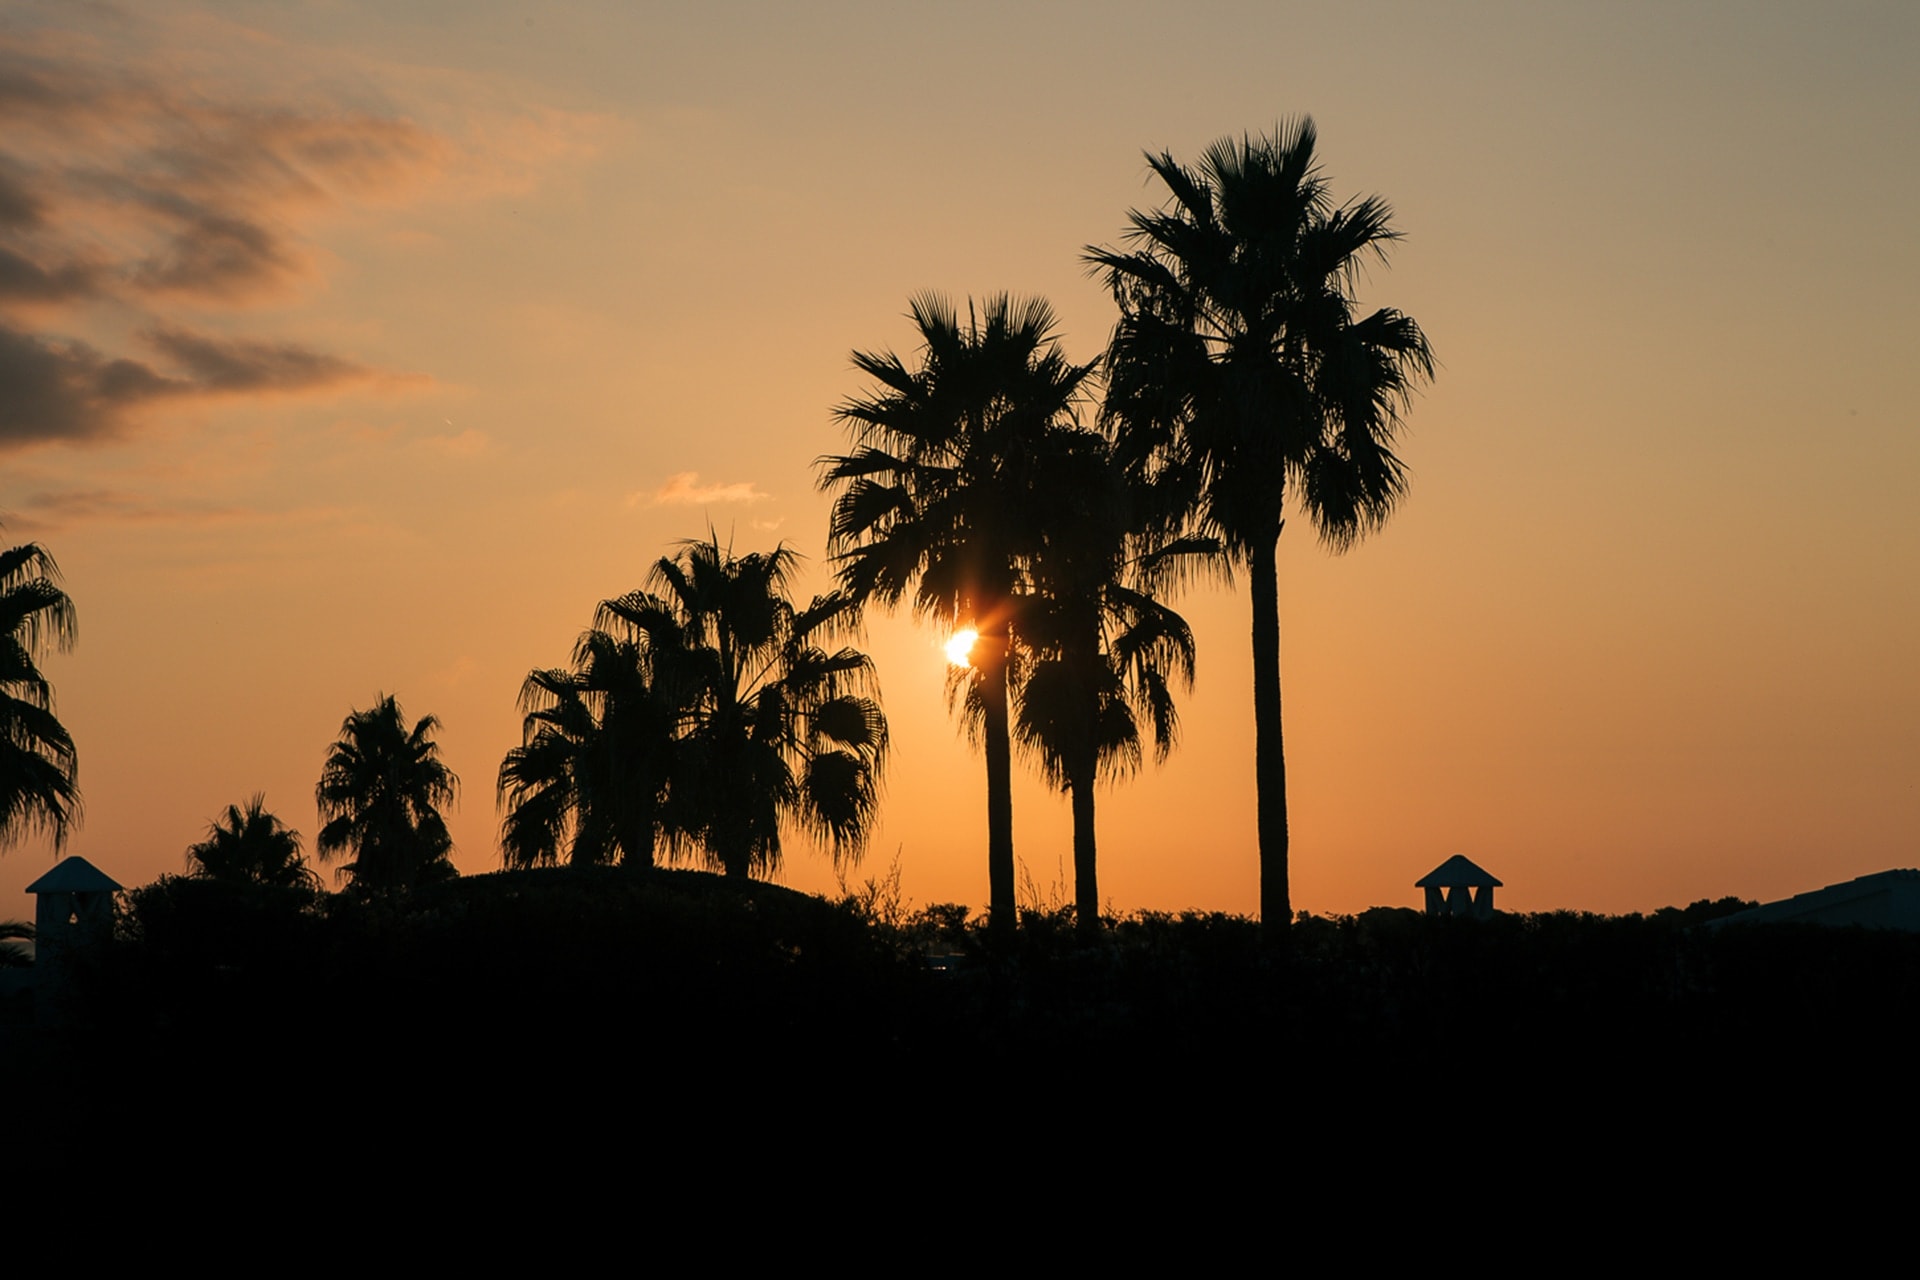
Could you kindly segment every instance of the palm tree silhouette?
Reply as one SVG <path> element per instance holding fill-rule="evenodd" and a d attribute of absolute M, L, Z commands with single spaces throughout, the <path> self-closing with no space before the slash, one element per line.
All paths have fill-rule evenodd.
<path fill-rule="evenodd" d="M 836 861 L 859 858 L 873 823 L 888 746 L 888 725 L 877 701 L 872 659 L 852 648 L 822 646 L 858 628 L 858 603 L 838 592 L 796 610 L 789 593 L 796 555 L 787 547 L 736 557 L 713 535 L 706 541 L 689 541 L 653 566 L 643 589 L 600 604 L 594 628 L 647 655 L 654 692 L 671 710 L 671 746 L 664 771 L 632 780 L 643 793 L 666 786 L 657 811 L 659 828 L 676 854 L 698 851 L 710 865 L 736 877 L 776 872 L 782 860 L 782 828 L 796 826 L 828 846 Z"/>
<path fill-rule="evenodd" d="M 1283 945 L 1291 917 L 1280 680 L 1276 553 L 1289 487 L 1326 546 L 1340 552 L 1386 521 L 1405 489 L 1405 469 L 1391 447 L 1412 389 L 1433 374 L 1428 340 L 1411 318 L 1387 308 L 1356 318 L 1355 278 L 1368 259 L 1382 260 L 1393 239 L 1388 205 L 1374 196 L 1335 207 L 1316 164 L 1313 122 L 1301 118 L 1268 137 L 1216 141 L 1191 171 L 1164 154 L 1147 160 L 1172 195 L 1166 208 L 1130 214 L 1130 253 L 1090 247 L 1085 258 L 1106 280 L 1121 311 L 1108 354 L 1109 391 L 1106 406 L 1130 468 L 1188 492 L 1190 513 L 1248 570 L 1251 583 L 1261 908 L 1270 941 Z"/>
<path fill-rule="evenodd" d="M 254 794 L 243 811 L 238 805 L 229 805 L 220 819 L 209 824 L 207 839 L 187 848 L 189 873 L 204 878 L 278 888 L 299 888 L 318 891 L 322 882 L 302 858 L 299 832 L 286 828 L 276 816 L 264 810 L 264 794 Z"/>
<path fill-rule="evenodd" d="M 523 743 L 509 752 L 499 773 L 498 799 L 505 812 L 501 837 L 504 860 L 510 868 L 548 863 L 652 865 L 664 818 L 661 806 L 673 759 L 677 709 L 655 688 L 650 651 L 639 644 L 591 629 L 577 643 L 571 669 L 535 670 L 522 687 Z"/>
<path fill-rule="evenodd" d="M 1094 793 L 1097 780 L 1130 774 L 1143 763 L 1143 725 L 1159 762 L 1169 755 L 1178 728 L 1172 686 L 1191 687 L 1195 661 L 1194 642 L 1186 621 L 1156 598 L 1156 589 L 1217 557 L 1218 545 L 1202 537 L 1155 543 L 1152 524 L 1144 519 L 1153 495 L 1131 491 L 1109 440 L 1088 431 L 1068 435 L 1047 489 L 1055 496 L 1042 553 L 1033 560 L 1030 596 L 1021 602 L 1024 659 L 1014 694 L 1016 740 L 1038 759 L 1045 780 L 1069 793 L 1073 816 L 1076 920 L 1083 941 L 1096 938 L 1100 928 Z"/>
<path fill-rule="evenodd" d="M 1028 565 L 1039 550 L 1047 496 L 1039 485 L 1047 453 L 1074 418 L 1095 365 L 1072 365 L 1058 348 L 1053 313 L 1044 301 L 995 296 L 963 328 L 949 302 L 934 293 L 913 298 L 909 311 L 923 343 L 918 367 L 911 370 L 893 353 L 854 353 L 855 367 L 879 384 L 872 394 L 845 401 L 835 412 L 853 437 L 853 453 L 822 458 L 822 488 L 841 490 L 832 510 L 829 541 L 843 591 L 892 607 L 911 592 L 915 613 L 948 629 L 970 626 L 976 633 L 968 698 L 978 709 L 987 770 L 990 929 L 1002 948 L 1012 939 L 1016 909 L 1012 819 L 1008 679 Z"/>
<path fill-rule="evenodd" d="M 440 810 L 457 799 L 458 778 L 439 757 L 439 746 L 430 739 L 440 724 L 433 716 L 422 717 L 409 731 L 396 698 L 385 694 L 370 710 L 352 712 L 343 722 L 339 739 L 330 748 L 315 795 L 323 825 L 315 846 L 323 862 L 350 851 L 355 858 L 338 869 L 358 893 L 369 894 L 395 892 L 458 876 L 449 856 L 453 845 Z"/>
<path fill-rule="evenodd" d="M 78 636 L 74 603 L 59 586 L 59 571 L 50 554 L 34 543 L 0 551 L 0 852 L 11 847 L 28 834 L 47 834 L 58 851 L 79 814 L 80 797 L 77 785 L 77 756 L 71 735 L 55 716 L 53 690 L 37 666 L 46 649 L 69 650 Z"/>

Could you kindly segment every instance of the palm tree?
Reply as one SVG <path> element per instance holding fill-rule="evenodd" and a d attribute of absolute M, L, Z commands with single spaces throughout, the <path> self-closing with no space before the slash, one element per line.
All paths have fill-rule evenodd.
<path fill-rule="evenodd" d="M 49 834 L 57 851 L 80 812 L 75 745 L 69 733 L 55 716 L 52 688 L 37 666 L 46 649 L 70 650 L 78 634 L 74 603 L 58 585 L 59 571 L 51 556 L 35 543 L 0 551 L 0 852 L 11 847 L 27 834 Z"/>
<path fill-rule="evenodd" d="M 498 798 L 505 811 L 501 847 L 508 867 L 526 867 L 546 863 L 652 865 L 663 822 L 661 805 L 673 758 L 676 708 L 656 689 L 648 649 L 594 629 L 580 637 L 570 669 L 537 670 L 529 674 L 520 697 L 524 713 L 523 744 L 509 751 L 499 773 Z"/>
<path fill-rule="evenodd" d="M 594 628 L 647 654 L 655 695 L 672 711 L 671 748 L 664 768 L 636 776 L 634 786 L 657 799 L 657 824 L 675 854 L 695 851 L 731 877 L 774 873 L 782 862 L 782 829 L 796 826 L 829 846 L 836 862 L 859 858 L 873 822 L 888 745 L 887 723 L 875 699 L 872 659 L 849 647 L 828 651 L 823 644 L 858 627 L 858 604 L 841 593 L 818 597 L 804 609 L 794 607 L 789 591 L 796 557 L 788 547 L 736 557 L 714 537 L 690 542 L 652 567 L 643 590 L 601 603 Z"/>
<path fill-rule="evenodd" d="M 1152 495 L 1130 490 L 1110 442 L 1095 433 L 1074 433 L 1049 488 L 1057 496 L 1042 552 L 1033 562 L 1031 595 L 1021 604 L 1026 660 L 1015 692 L 1015 737 L 1039 762 L 1044 778 L 1069 794 L 1073 814 L 1076 920 L 1083 941 L 1096 939 L 1100 929 L 1094 790 L 1097 780 L 1128 775 L 1143 763 L 1143 725 L 1159 762 L 1169 755 L 1178 728 L 1172 685 L 1192 686 L 1195 658 L 1193 637 L 1185 619 L 1156 599 L 1156 588 L 1217 556 L 1217 546 L 1207 539 L 1189 538 L 1155 545 L 1143 518 Z"/>
<path fill-rule="evenodd" d="M 1276 552 L 1289 490 L 1330 550 L 1343 551 L 1387 519 L 1405 490 L 1405 469 L 1391 447 L 1412 390 L 1434 372 L 1428 341 L 1412 319 L 1390 308 L 1355 317 L 1357 273 L 1396 239 L 1387 205 L 1374 196 L 1335 207 L 1314 159 L 1314 125 L 1304 119 L 1281 126 L 1275 136 L 1215 142 L 1192 171 L 1165 154 L 1147 160 L 1173 197 L 1161 211 L 1131 213 L 1130 252 L 1089 248 L 1086 261 L 1106 278 L 1121 312 L 1109 350 L 1109 413 L 1129 466 L 1188 492 L 1190 514 L 1248 570 L 1252 593 L 1261 912 L 1270 940 L 1282 945 L 1291 917 L 1280 682 Z"/>
<path fill-rule="evenodd" d="M 191 874 L 202 878 L 280 888 L 298 888 L 317 892 L 321 887 L 320 880 L 302 857 L 300 835 L 264 809 L 264 795 L 256 792 L 243 811 L 238 805 L 229 805 L 221 819 L 209 824 L 207 839 L 187 848 L 187 862 Z"/>
<path fill-rule="evenodd" d="M 315 845 L 323 862 L 350 851 L 355 859 L 342 865 L 339 872 L 362 894 L 400 891 L 458 875 L 449 857 L 453 845 L 439 808 L 456 801 L 458 778 L 441 760 L 431 736 L 440 726 L 433 716 L 422 717 L 409 731 L 395 697 L 383 695 L 372 709 L 352 712 L 343 722 L 339 739 L 330 748 L 315 794 L 323 826 Z"/>
<path fill-rule="evenodd" d="M 910 370 L 894 353 L 854 354 L 855 367 L 879 384 L 872 394 L 845 401 L 835 412 L 853 436 L 853 453 L 823 458 L 822 488 L 840 488 L 831 516 L 829 543 L 843 589 L 854 598 L 894 606 L 911 592 L 915 612 L 950 631 L 969 626 L 978 634 L 971 657 L 987 770 L 990 927 L 1003 948 L 1011 940 L 1016 913 L 1012 819 L 1008 681 L 1027 569 L 1040 544 L 1046 497 L 1040 483 L 1048 451 L 1057 447 L 1061 427 L 1073 424 L 1094 366 L 1069 363 L 1056 342 L 1054 314 L 1044 301 L 993 297 L 962 327 L 952 306 L 935 294 L 913 298 L 910 312 L 923 344 L 918 367 Z"/>

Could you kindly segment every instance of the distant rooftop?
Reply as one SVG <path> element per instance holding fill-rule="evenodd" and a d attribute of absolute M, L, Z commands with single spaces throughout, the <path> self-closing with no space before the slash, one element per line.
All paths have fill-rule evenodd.
<path fill-rule="evenodd" d="M 1716 928 L 1735 923 L 1764 923 L 1797 922 L 1840 926 L 1855 925 L 1920 932 L 1920 869 L 1892 869 L 1814 890 L 1711 921 L 1708 926 Z"/>
<path fill-rule="evenodd" d="M 62 859 L 48 872 L 27 886 L 25 890 L 28 894 L 115 891 L 123 888 L 84 858 L 74 855 Z"/>
<path fill-rule="evenodd" d="M 1484 886 L 1503 887 L 1503 883 L 1463 855 L 1457 854 L 1449 858 L 1433 871 L 1416 882 L 1414 887 L 1421 888 L 1480 887 Z"/>

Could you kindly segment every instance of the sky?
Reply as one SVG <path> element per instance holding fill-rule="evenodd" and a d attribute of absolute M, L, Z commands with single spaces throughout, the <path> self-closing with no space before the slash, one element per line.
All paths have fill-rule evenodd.
<path fill-rule="evenodd" d="M 830 585 L 817 459 L 847 446 L 832 410 L 865 390 L 853 351 L 915 352 L 907 300 L 921 291 L 1048 298 L 1070 358 L 1098 356 L 1116 313 L 1081 252 L 1120 241 L 1128 211 L 1160 203 L 1144 153 L 1193 162 L 1210 142 L 1311 114 L 1335 198 L 1385 197 L 1404 237 L 1360 285 L 1360 303 L 1413 315 L 1440 361 L 1405 421 L 1410 494 L 1383 531 L 1333 556 L 1297 516 L 1281 539 L 1280 595 L 1294 907 L 1326 914 L 1419 902 L 1413 881 L 1456 852 L 1500 876 L 1503 908 L 1629 912 L 1730 894 L 1766 900 L 1920 860 L 1920 469 L 1913 300 L 1920 281 L 1920 10 L 1908 4 L 897 4 L 282 3 L 114 5 L 11 1 L 0 13 L 0 540 L 43 544 L 79 610 L 79 646 L 42 663 L 78 747 L 85 816 L 66 846 L 130 887 L 174 871 L 216 815 L 256 793 L 312 846 L 320 765 L 345 716 L 391 692 L 412 719 L 432 713 L 463 792 L 449 820 L 463 872 L 499 868 L 495 777 L 520 732 L 517 692 L 530 669 L 563 665 L 598 601 L 640 587 L 650 563 L 712 529 L 741 553 L 787 543 L 806 558 L 805 592 Z M 1256 909 L 1249 600 L 1243 578 L 1181 595 L 1200 661 L 1173 758 L 1100 793 L 1102 894 L 1116 910 Z M 943 639 L 908 615 L 867 620 L 895 745 L 878 829 L 848 885 L 895 871 L 909 903 L 986 902 L 984 765 L 945 710 Z M 1068 805 L 1022 767 L 1014 801 L 1016 849 L 1029 902 L 1071 899 Z M 0 856 L 0 918 L 32 916 L 24 885 L 52 865 L 51 845 L 30 838 Z M 838 892 L 832 859 L 792 837 L 781 879 L 803 891 Z"/>

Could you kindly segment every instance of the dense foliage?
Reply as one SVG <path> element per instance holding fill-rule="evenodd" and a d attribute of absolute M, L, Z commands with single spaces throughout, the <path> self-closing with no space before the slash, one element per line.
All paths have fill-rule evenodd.
<path fill-rule="evenodd" d="M 736 876 L 773 874 L 781 865 L 783 828 L 797 828 L 828 846 L 837 861 L 858 858 L 873 823 L 889 739 L 868 656 L 837 641 L 857 628 L 858 605 L 842 593 L 825 595 L 797 608 L 788 585 L 796 559 L 790 548 L 736 556 L 713 537 L 656 562 L 643 589 L 601 603 L 595 625 L 578 643 L 573 670 L 535 671 L 523 690 L 524 738 L 502 764 L 498 794 L 506 812 L 502 842 L 508 866 L 625 862 L 652 865 L 656 844 Z"/>

